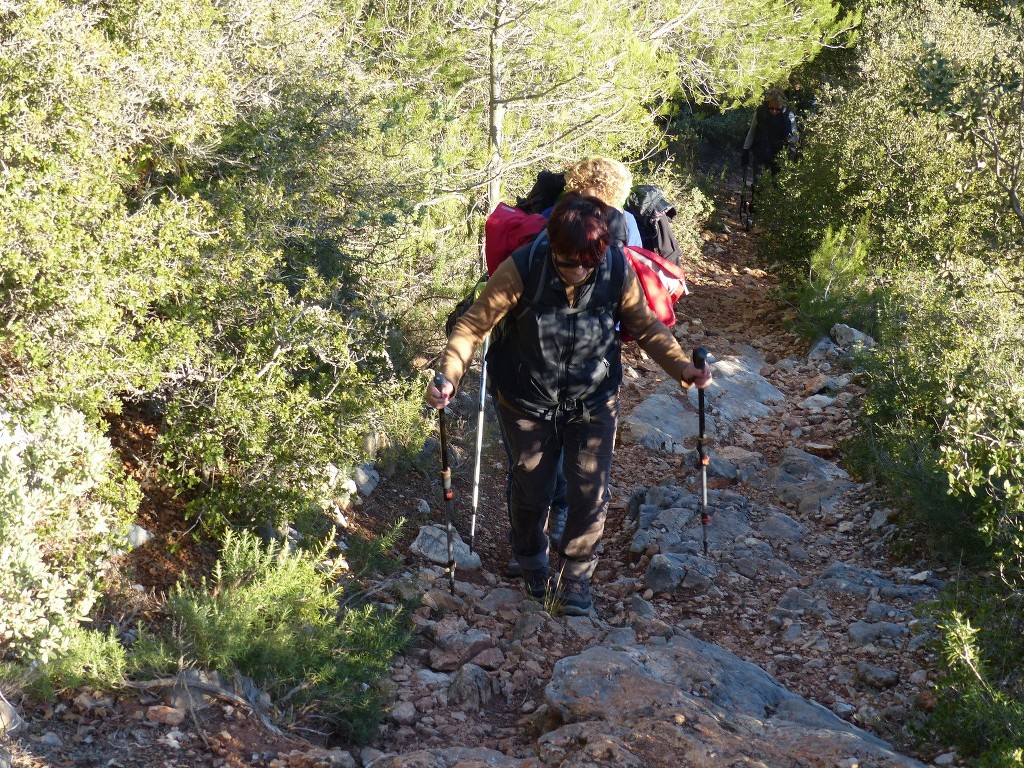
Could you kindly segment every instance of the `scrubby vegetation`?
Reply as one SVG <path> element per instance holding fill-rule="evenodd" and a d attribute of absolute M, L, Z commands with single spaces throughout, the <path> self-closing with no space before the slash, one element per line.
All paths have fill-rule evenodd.
<path fill-rule="evenodd" d="M 348 3 L 301 0 L 31 0 L 0 6 L 0 134 L 0 551 L 0 660 L 3 678 L 45 691 L 118 685 L 127 676 L 168 671 L 172 663 L 244 671 L 299 709 L 315 697 L 341 733 L 363 739 L 377 716 L 373 682 L 402 640 L 402 614 L 382 614 L 335 565 L 345 537 L 334 525 L 354 494 L 353 470 L 371 460 L 395 461 L 423 443 L 421 356 L 440 341 L 440 318 L 479 268 L 482 219 L 498 199 L 540 170 L 595 152 L 625 157 L 643 177 L 665 184 L 679 204 L 679 240 L 696 248 L 696 227 L 710 205 L 665 153 L 668 119 L 680 100 L 739 105 L 756 98 L 762 86 L 846 37 L 857 17 L 824 0 L 761 3 L 719 2 L 714 16 L 693 15 L 689 3 L 558 0 L 544 5 L 515 2 Z M 190 531 L 220 553 L 217 570 L 160 595 L 171 635 L 161 625 L 126 628 L 91 624 L 106 593 L 106 567 L 121 551 L 141 494 L 104 437 L 114 417 L 127 407 L 148 415 L 157 430 L 154 456 L 130 457 L 150 481 L 189 500 Z M 294 532 L 297 551 L 251 538 L 255 529 Z"/>
<path fill-rule="evenodd" d="M 868 386 L 861 435 L 852 448 L 863 472 L 881 480 L 904 505 L 909 527 L 939 560 L 961 562 L 978 574 L 954 585 L 941 613 L 942 649 L 947 668 L 932 735 L 981 765 L 1019 765 L 1024 739 L 1019 638 L 1023 621 L 1024 495 L 1024 292 L 1024 219 L 1020 204 L 1024 62 L 1019 8 L 971 7 L 927 0 L 914 4 L 878 3 L 865 16 L 858 59 L 842 78 L 821 89 L 822 109 L 813 121 L 803 158 L 763 190 L 764 247 L 768 257 L 786 265 L 791 294 L 806 327 L 818 333 L 841 319 L 871 332 L 880 344 L 859 362 Z"/>

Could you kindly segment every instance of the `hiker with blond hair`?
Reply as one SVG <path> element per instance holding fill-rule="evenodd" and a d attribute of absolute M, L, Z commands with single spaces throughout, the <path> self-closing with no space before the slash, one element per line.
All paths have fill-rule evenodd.
<path fill-rule="evenodd" d="M 632 189 L 634 177 L 624 163 L 605 157 L 595 156 L 580 161 L 570 166 L 565 173 L 565 189 L 596 197 L 610 207 L 608 222 L 614 245 L 643 247 L 639 226 L 632 214 L 624 210 L 623 206 Z"/>

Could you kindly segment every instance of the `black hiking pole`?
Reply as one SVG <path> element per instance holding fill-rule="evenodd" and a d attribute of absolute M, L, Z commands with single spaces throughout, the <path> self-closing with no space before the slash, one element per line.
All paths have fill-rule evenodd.
<path fill-rule="evenodd" d="M 439 413 L 439 419 L 441 454 L 441 471 L 442 487 L 445 505 L 448 565 L 450 589 L 451 595 L 455 594 L 455 565 L 452 519 L 452 507 L 454 496 L 451 484 L 451 471 L 448 459 L 448 446 L 446 430 L 446 421 L 445 408 L 440 408 Z M 433 381 L 435 387 L 440 391 L 445 382 L 444 376 L 438 372 Z"/>
<path fill-rule="evenodd" d="M 740 196 L 740 209 L 739 214 L 741 226 L 748 232 L 752 227 L 751 214 L 753 190 L 752 184 L 749 190 L 749 196 L 747 182 L 749 166 L 744 166 L 742 184 Z"/>
<path fill-rule="evenodd" d="M 486 358 L 489 345 L 489 334 L 484 340 L 481 356 L 481 367 L 480 390 L 475 451 L 471 513 L 471 520 L 469 538 L 469 549 L 472 554 L 474 550 L 474 543 L 479 494 L 482 453 L 482 446 L 486 400 L 487 369 Z"/>
<path fill-rule="evenodd" d="M 705 454 L 704 446 L 705 434 L 705 393 L 703 389 L 698 389 L 698 435 L 697 446 L 701 472 L 701 518 L 703 542 L 703 553 L 706 558 L 708 554 L 708 529 L 711 519 L 708 508 L 707 469 L 711 458 Z M 697 369 L 703 370 L 706 364 L 707 350 L 702 347 L 698 347 L 693 352 L 692 358 L 693 364 Z"/>

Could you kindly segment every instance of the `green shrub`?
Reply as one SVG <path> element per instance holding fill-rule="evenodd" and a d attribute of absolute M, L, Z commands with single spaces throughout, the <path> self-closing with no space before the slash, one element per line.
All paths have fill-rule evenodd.
<path fill-rule="evenodd" d="M 826 333 L 837 323 L 845 323 L 868 333 L 873 333 L 873 280 L 869 273 L 870 265 L 868 260 L 869 234 L 866 221 L 862 221 L 851 231 L 849 227 L 827 228 L 820 244 L 811 255 L 806 282 L 801 282 L 793 288 L 800 322 L 812 338 Z"/>
<path fill-rule="evenodd" d="M 960 755 L 981 768 L 1007 768 L 1021 764 L 1024 751 L 1024 671 L 1019 664 L 1024 652 L 1024 594 L 995 579 L 969 579 L 951 586 L 939 609 L 940 646 L 946 670 L 937 685 L 938 703 L 928 724 L 941 744 L 955 744 Z"/>
<path fill-rule="evenodd" d="M 976 360 L 984 362 L 971 381 L 961 383 L 947 398 L 949 412 L 942 425 L 941 463 L 947 474 L 951 493 L 977 500 L 975 524 L 993 550 L 996 561 L 1018 580 L 1024 572 L 1024 360 L 1015 359 L 1010 349 L 1016 349 L 1018 355 L 1024 355 L 1024 340 L 1020 336 L 1019 315 L 1001 328 L 997 318 L 989 317 L 988 347 L 978 346 Z"/>
<path fill-rule="evenodd" d="M 277 699 L 289 692 L 295 708 L 315 705 L 318 714 L 351 739 L 364 740 L 373 735 L 382 713 L 378 692 L 372 685 L 386 673 L 389 661 L 409 639 L 402 610 L 387 612 L 370 605 L 353 605 L 339 611 L 344 561 L 339 557 L 329 557 L 326 543 L 312 552 L 291 551 L 276 544 L 264 545 L 254 536 L 229 534 L 211 580 L 192 586 L 180 582 L 168 597 L 167 610 L 175 626 L 173 638 L 147 638 L 139 644 L 140 658 L 132 662 L 133 669 L 180 659 L 187 664 L 231 673 L 235 668 L 254 679 Z"/>
<path fill-rule="evenodd" d="M 0 568 L 0 657 L 45 662 L 67 652 L 79 622 L 86 619 L 100 592 L 101 580 L 114 553 L 125 541 L 126 517 L 138 504 L 139 494 L 135 484 L 124 477 L 108 442 L 90 425 L 82 414 L 65 408 L 14 414 L 0 410 Z"/>
<path fill-rule="evenodd" d="M 33 671 L 29 690 L 39 697 L 49 698 L 60 690 L 76 690 L 86 687 L 95 690 L 114 690 L 121 686 L 125 679 L 127 666 L 126 652 L 113 627 L 105 633 L 79 626 L 70 628 L 66 633 L 68 643 L 63 653 L 48 660 Z"/>

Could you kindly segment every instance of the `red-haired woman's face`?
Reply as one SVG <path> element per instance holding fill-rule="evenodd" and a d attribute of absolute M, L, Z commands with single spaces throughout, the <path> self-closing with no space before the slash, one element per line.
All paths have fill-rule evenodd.
<path fill-rule="evenodd" d="M 590 276 L 594 269 L 580 265 L 576 259 L 563 256 L 555 253 L 552 257 L 557 273 L 564 283 L 573 286 L 577 286 L 585 282 Z"/>

